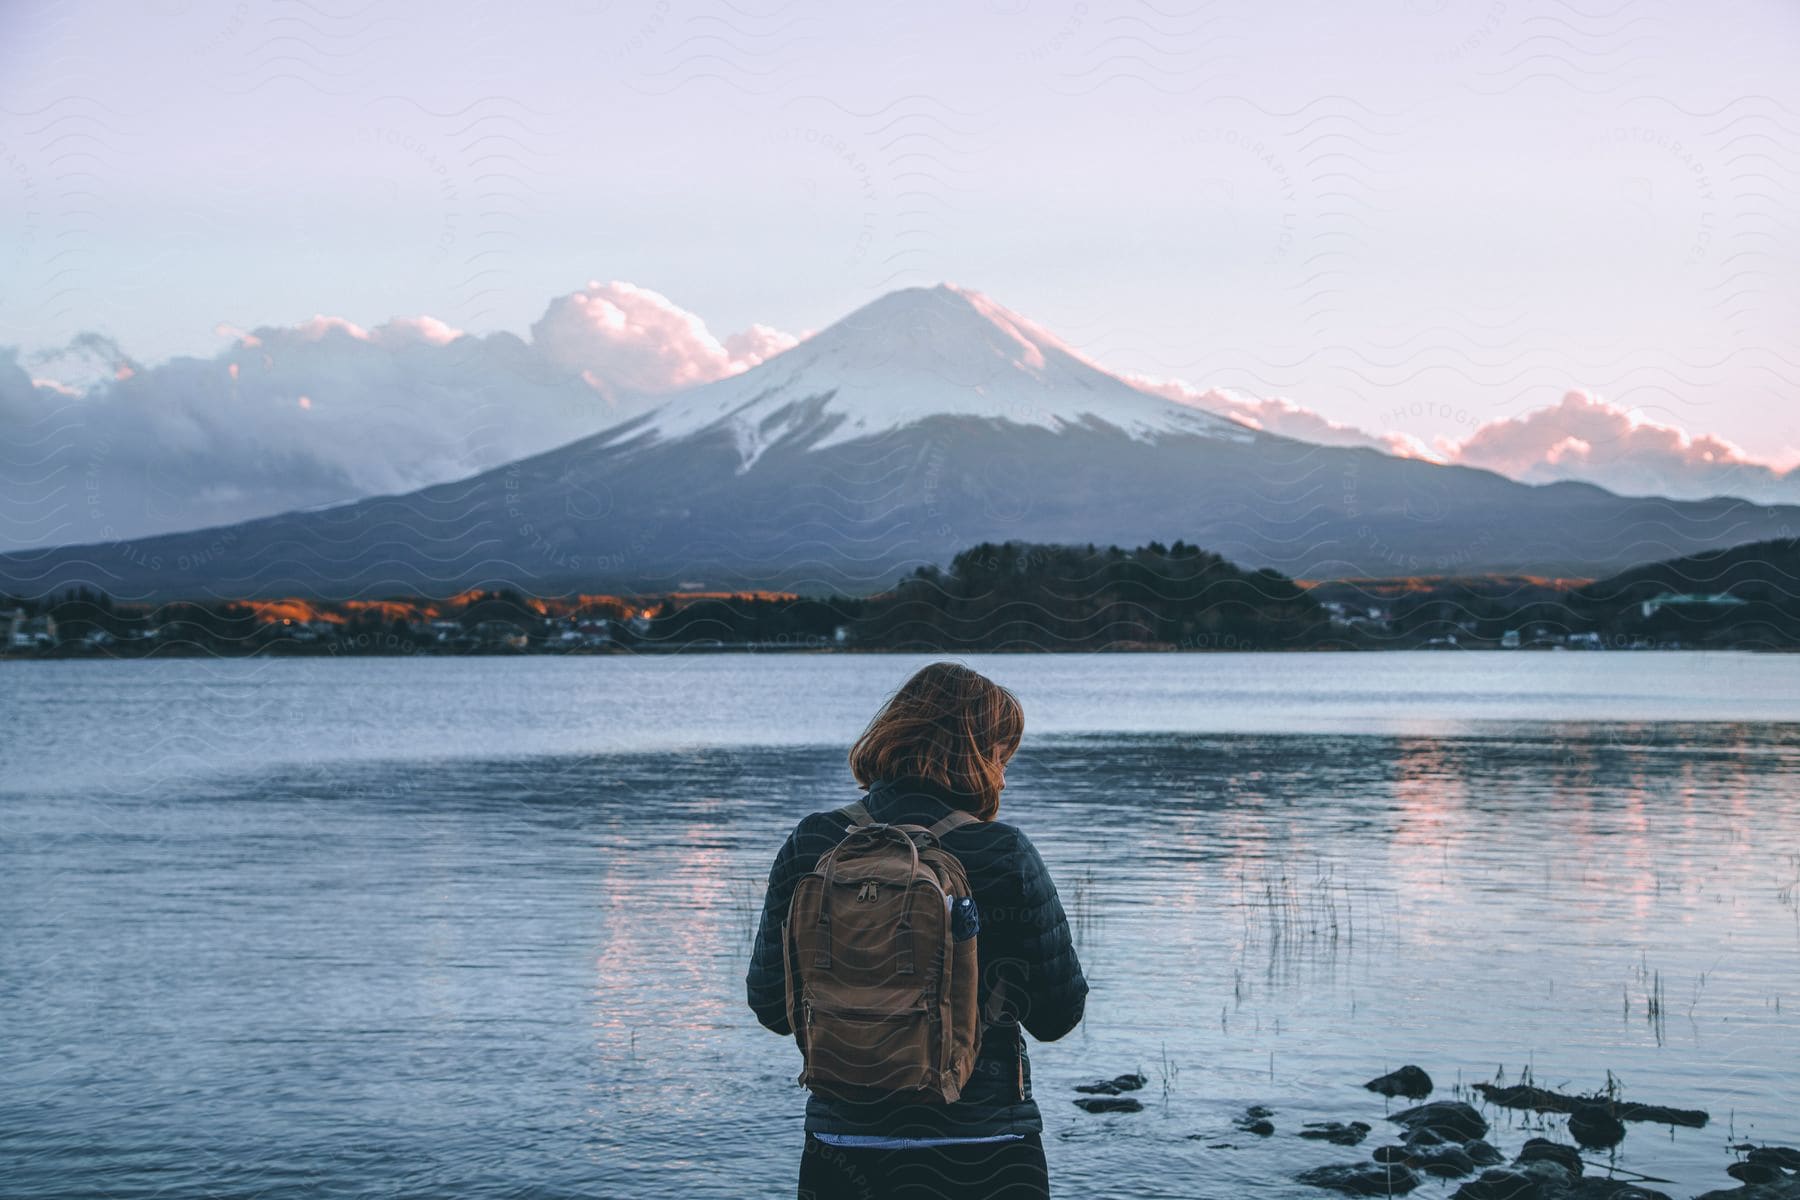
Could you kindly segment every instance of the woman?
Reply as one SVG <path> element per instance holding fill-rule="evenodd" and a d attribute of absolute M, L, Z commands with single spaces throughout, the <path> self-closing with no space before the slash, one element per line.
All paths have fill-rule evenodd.
<path fill-rule="evenodd" d="M 940 844 L 962 864 L 976 905 L 980 1012 L 997 1018 L 984 1029 L 971 1076 L 954 1103 L 929 1103 L 896 1095 L 850 1100 L 813 1093 L 808 1098 L 799 1186 L 800 1200 L 978 1197 L 1029 1200 L 1049 1194 L 1040 1112 L 1031 1095 L 1029 1065 L 1020 1027 L 1042 1042 L 1059 1039 L 1081 1022 L 1087 990 L 1062 905 L 1041 856 L 1022 831 L 997 819 L 1005 768 L 1023 736 L 1023 712 L 1013 694 L 963 665 L 937 662 L 917 672 L 876 715 L 850 752 L 850 771 L 867 794 L 861 803 L 873 822 L 932 826 L 959 809 L 977 818 L 943 833 Z M 791 1035 L 781 932 L 796 883 L 845 837 L 856 817 L 832 810 L 805 816 L 786 840 L 772 868 L 747 980 L 748 1002 L 761 1023 L 774 1032 Z"/>

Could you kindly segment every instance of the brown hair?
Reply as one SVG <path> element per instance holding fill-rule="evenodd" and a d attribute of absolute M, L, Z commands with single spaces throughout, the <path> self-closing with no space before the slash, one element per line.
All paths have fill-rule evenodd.
<path fill-rule="evenodd" d="M 1022 709 L 1013 693 L 963 665 L 938 661 L 919 670 L 887 701 L 852 747 L 848 760 L 855 779 L 865 788 L 877 780 L 920 777 L 950 792 L 958 806 L 985 820 L 997 815 L 1005 765 L 1021 743 L 1024 725 Z"/>

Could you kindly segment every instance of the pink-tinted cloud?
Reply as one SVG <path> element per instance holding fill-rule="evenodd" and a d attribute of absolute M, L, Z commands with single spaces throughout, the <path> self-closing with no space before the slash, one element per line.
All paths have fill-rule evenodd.
<path fill-rule="evenodd" d="M 1800 498 L 1800 480 L 1790 448 L 1787 461 L 1759 458 L 1723 438 L 1655 421 L 1582 390 L 1572 390 L 1557 404 L 1486 424 L 1461 441 L 1440 438 L 1435 447 L 1444 461 L 1485 468 L 1528 482 L 1589 481 L 1625 494 L 1692 498 L 1731 494 L 1762 502 L 1792 502 Z"/>
<path fill-rule="evenodd" d="M 1175 401 L 1228 416 L 1254 428 L 1322 445 L 1367 446 L 1400 456 L 1486 469 L 1526 482 L 1583 481 L 1626 495 L 1661 495 L 1684 500 L 1731 494 L 1762 503 L 1800 503 L 1800 453 L 1790 448 L 1780 457 L 1760 458 L 1714 434 L 1693 434 L 1674 425 L 1653 421 L 1582 390 L 1569 391 L 1558 404 L 1484 424 L 1465 439 L 1438 438 L 1429 444 L 1410 432 L 1390 431 L 1376 433 L 1338 422 L 1284 398 L 1256 398 L 1219 388 L 1199 389 L 1181 381 L 1142 376 L 1126 376 L 1133 385 Z"/>
<path fill-rule="evenodd" d="M 355 323 L 344 318 L 319 314 L 294 327 L 294 332 L 307 341 L 321 341 L 335 333 L 343 334 L 360 341 L 370 341 L 368 332 Z"/>
<path fill-rule="evenodd" d="M 789 333 L 758 323 L 741 332 L 729 336 L 723 340 L 724 349 L 734 362 L 743 364 L 736 369 L 743 370 L 795 346 L 800 339 Z"/>
<path fill-rule="evenodd" d="M 585 289 L 554 299 L 532 329 L 533 344 L 552 361 L 579 373 L 608 398 L 661 394 L 739 373 L 796 344 L 793 336 L 760 324 L 720 341 L 697 315 L 679 307 L 658 292 L 616 280 L 608 283 L 590 282 Z"/>
<path fill-rule="evenodd" d="M 1322 445 L 1371 447 L 1405 457 L 1434 459 L 1431 449 L 1413 435 L 1402 433 L 1374 434 L 1354 426 L 1335 422 L 1318 412 L 1281 397 L 1256 398 L 1221 388 L 1198 389 L 1182 381 L 1129 374 L 1125 379 L 1135 387 L 1183 404 L 1229 417 L 1253 428 Z"/>
<path fill-rule="evenodd" d="M 397 346 L 421 342 L 442 347 L 462 336 L 463 332 L 434 317 L 423 315 L 412 317 L 394 317 L 370 330 L 344 318 L 319 314 L 293 327 L 291 332 L 306 341 L 319 342 L 335 334 L 345 336 L 358 341 Z M 215 330 L 222 335 L 237 337 L 242 345 L 249 347 L 261 345 L 259 335 L 243 333 L 228 325 L 222 324 Z"/>
<path fill-rule="evenodd" d="M 389 344 L 403 344 L 411 342 L 420 342 L 436 346 L 444 346 L 463 336 L 463 332 L 434 317 L 423 315 L 415 317 L 395 317 L 372 330 L 373 341 Z"/>

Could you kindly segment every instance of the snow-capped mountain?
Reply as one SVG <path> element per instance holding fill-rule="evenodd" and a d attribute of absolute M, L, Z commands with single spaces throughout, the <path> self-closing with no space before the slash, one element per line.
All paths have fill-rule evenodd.
<path fill-rule="evenodd" d="M 1492 473 L 1277 437 L 1133 388 L 1084 359 L 1044 330 L 977 293 L 947 286 L 891 293 L 743 374 L 676 394 L 659 407 L 564 446 L 447 485 L 183 534 L 0 556 L 0 592 L 30 597 L 82 585 L 120 597 L 444 595 L 472 587 L 512 586 L 534 593 L 682 587 L 871 591 L 983 540 L 1135 544 L 1183 539 L 1245 564 L 1310 578 L 1509 572 L 1594 576 L 1633 564 L 1770 537 L 1800 525 L 1800 508 L 1762 507 L 1731 499 L 1685 502 L 1619 496 L 1583 483 L 1526 486 Z"/>
<path fill-rule="evenodd" d="M 671 400 L 620 438 L 645 432 L 664 444 L 715 429 L 729 430 L 748 469 L 769 446 L 799 438 L 815 450 L 894 433 L 930 417 L 952 415 L 999 421 L 1061 432 L 1102 424 L 1148 442 L 1163 434 L 1214 436 L 1248 442 L 1252 432 L 1234 421 L 1143 392 L 1084 359 L 1045 330 L 979 293 L 948 284 L 892 292 L 748 373 L 700 386 Z"/>

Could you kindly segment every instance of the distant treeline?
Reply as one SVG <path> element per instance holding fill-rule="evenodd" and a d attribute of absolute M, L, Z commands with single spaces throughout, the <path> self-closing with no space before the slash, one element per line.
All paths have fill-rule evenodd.
<path fill-rule="evenodd" d="M 1178 541 L 1168 547 L 1156 542 L 1133 549 L 1004 543 L 980 545 L 958 554 L 946 569 L 923 567 L 888 595 L 872 598 L 856 630 L 860 643 L 894 649 L 954 650 L 1100 649 L 1139 646 L 1210 648 L 1302 647 L 1322 643 L 1330 634 L 1326 611 L 1298 583 L 1270 569 L 1247 571 L 1197 547 Z"/>
<path fill-rule="evenodd" d="M 788 593 L 750 592 L 536 598 L 509 591 L 476 591 L 441 600 L 402 598 L 331 603 L 297 600 L 186 602 L 132 608 L 85 590 L 35 604 L 0 599 L 0 626 L 10 655 L 324 654 L 590 653 L 706 649 L 834 649 L 956 651 L 1155 649 L 1260 650 L 1275 649 L 1800 647 L 1800 541 L 1790 538 L 1651 564 L 1597 582 L 1526 577 L 1299 582 L 1270 569 L 1247 570 L 1186 542 L 1123 548 L 987 542 L 959 553 L 946 567 L 923 567 L 887 592 L 867 597 L 805 597 Z"/>

